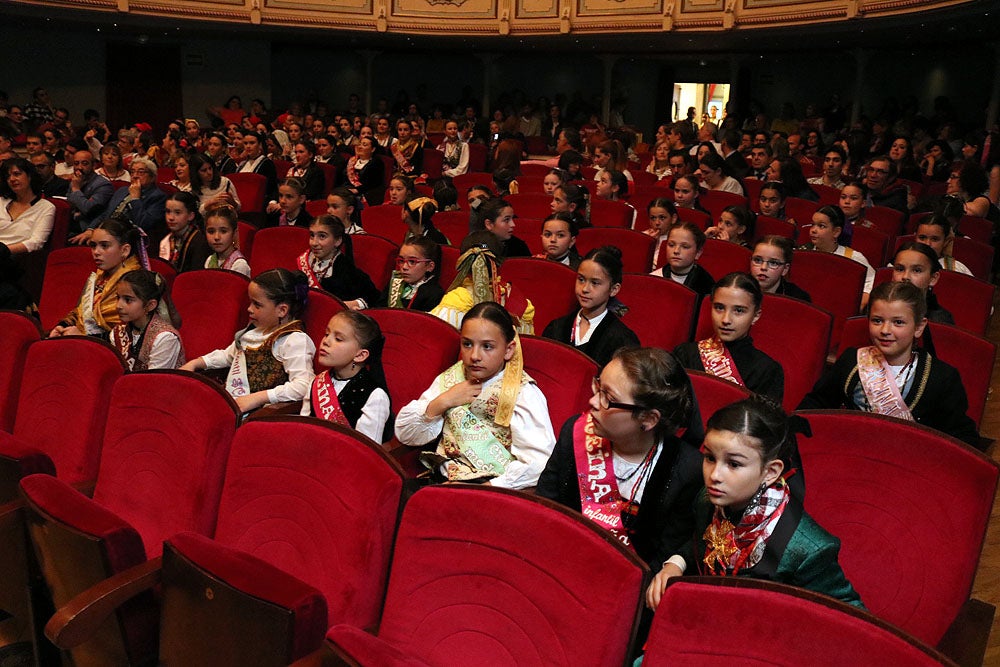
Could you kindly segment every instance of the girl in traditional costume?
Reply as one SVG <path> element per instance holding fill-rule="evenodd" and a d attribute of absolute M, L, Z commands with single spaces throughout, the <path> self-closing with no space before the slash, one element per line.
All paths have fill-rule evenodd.
<path fill-rule="evenodd" d="M 779 364 L 753 345 L 750 330 L 761 314 L 762 291 L 756 279 L 745 273 L 734 272 L 726 275 L 716 283 L 711 295 L 713 335 L 703 340 L 680 344 L 674 352 L 685 368 L 703 371 L 742 386 L 755 393 L 760 393 L 780 402 L 783 396 L 784 383 L 783 370 Z"/>
<path fill-rule="evenodd" d="M 436 451 L 423 453 L 420 460 L 430 471 L 432 479 L 443 481 L 481 482 L 508 488 L 522 489 L 535 486 L 555 443 L 545 397 L 524 370 L 520 345 L 511 315 L 500 305 L 490 300 L 471 307 L 461 325 L 461 358 L 456 364 L 437 377 L 429 388 L 417 399 L 400 410 L 395 427 L 396 436 L 402 444 L 420 447 L 438 439 Z"/>
<path fill-rule="evenodd" d="M 754 223 L 754 215 L 747 207 L 740 205 L 726 206 L 720 216 L 718 222 L 705 231 L 706 237 L 731 242 L 744 247 L 748 245 L 747 239 L 753 237 Z"/>
<path fill-rule="evenodd" d="M 185 363 L 183 344 L 175 326 L 179 326 L 179 318 L 169 302 L 167 283 L 160 274 L 142 269 L 137 269 L 124 274 L 116 286 L 117 300 L 116 307 L 120 322 L 110 331 L 110 344 L 119 352 L 130 371 L 139 371 L 153 369 L 175 369 Z"/>
<path fill-rule="evenodd" d="M 204 268 L 209 269 L 216 268 L 234 271 L 248 277 L 251 275 L 251 268 L 246 258 L 238 247 L 238 219 L 236 209 L 228 205 L 223 205 L 207 210 L 205 222 L 205 233 L 209 245 L 213 252 L 205 261 Z"/>
<path fill-rule="evenodd" d="M 914 345 L 926 326 L 926 303 L 921 289 L 907 282 L 887 282 L 873 289 L 869 307 L 869 333 L 872 343 L 869 347 L 846 349 L 829 371 L 824 374 L 799 405 L 799 409 L 823 408 L 832 409 L 845 408 L 877 413 L 917 422 L 941 431 L 977 447 L 981 446 L 974 422 L 967 416 L 968 400 L 957 370 Z"/>
<path fill-rule="evenodd" d="M 159 248 L 159 257 L 169 262 L 178 273 L 201 269 L 212 252 L 205 234 L 201 229 L 202 221 L 197 198 L 189 192 L 180 191 L 168 195 L 165 205 L 165 220 L 169 234 L 161 240 Z"/>
<path fill-rule="evenodd" d="M 416 238 L 428 238 L 440 245 L 451 245 L 444 233 L 434 227 L 432 220 L 433 216 L 438 210 L 437 204 L 433 199 L 426 197 L 418 197 L 406 201 L 402 206 L 401 220 L 407 227 L 407 232 L 404 238 L 404 243 Z"/>
<path fill-rule="evenodd" d="M 786 279 L 789 272 L 793 257 L 793 243 L 791 239 L 778 235 L 767 235 L 759 240 L 754 246 L 749 268 L 749 272 L 759 281 L 762 292 L 787 296 L 810 302 L 811 298 L 807 292 Z"/>
<path fill-rule="evenodd" d="M 84 287 L 78 306 L 72 311 L 51 330 L 49 337 L 72 335 L 91 335 L 106 338 L 110 330 L 120 322 L 117 310 L 117 285 L 123 275 L 139 268 L 148 268 L 148 258 L 146 254 L 145 237 L 140 230 L 129 222 L 108 218 L 95 228 L 89 242 L 97 270 L 90 275 Z"/>
<path fill-rule="evenodd" d="M 353 428 L 376 442 L 385 442 L 391 438 L 391 404 L 381 363 L 381 355 L 385 340 L 377 322 L 367 315 L 356 311 L 345 310 L 337 313 L 330 320 L 317 354 L 318 363 L 328 369 L 315 376 L 309 393 L 304 400 L 301 412 L 302 416 L 314 416 Z"/>
<path fill-rule="evenodd" d="M 694 574 L 764 578 L 818 592 L 862 608 L 860 598 L 845 576 L 838 562 L 839 541 L 812 520 L 803 508 L 802 499 L 790 490 L 787 480 L 798 472 L 791 464 L 795 447 L 795 432 L 809 429 L 804 419 L 787 417 L 780 407 L 763 397 L 755 396 L 722 408 L 709 419 L 703 446 L 703 476 L 705 488 L 696 501 L 694 539 L 667 560 L 648 588 L 646 596 L 647 607 L 656 610 L 669 578 L 685 573 Z"/>
<path fill-rule="evenodd" d="M 620 290 L 623 270 L 620 250 L 612 245 L 591 250 L 585 257 L 578 268 L 575 292 L 579 307 L 569 314 L 549 323 L 542 336 L 573 345 L 596 361 L 599 367 L 603 367 L 621 347 L 639 346 L 639 338 L 619 318 L 625 308 L 615 297 Z"/>
<path fill-rule="evenodd" d="M 649 227 L 643 233 L 657 239 L 657 246 L 654 253 L 651 269 L 655 270 L 663 266 L 667 260 L 667 244 L 670 231 L 677 221 L 677 211 L 674 202 L 665 197 L 658 197 L 650 201 L 647 207 L 647 215 L 649 222 Z"/>
<path fill-rule="evenodd" d="M 692 389 L 684 369 L 670 353 L 656 348 L 627 348 L 619 350 L 594 380 L 589 412 L 572 417 L 563 425 L 556 446 L 538 482 L 537 494 L 575 509 L 635 549 L 636 553 L 655 571 L 690 539 L 694 526 L 691 508 L 701 486 L 701 457 L 695 444 L 677 436 L 683 427 L 696 423 L 698 433 L 689 432 L 690 439 L 700 442 L 701 417 L 692 418 Z"/>
<path fill-rule="evenodd" d="M 497 302 L 509 312 L 519 333 L 533 334 L 534 305 L 510 284 L 504 281 L 500 273 L 500 241 L 494 234 L 484 229 L 468 235 L 463 241 L 461 247 L 462 253 L 457 261 L 457 275 L 439 304 L 430 313 L 460 329 L 465 315 L 474 305 L 487 301 Z"/>
<path fill-rule="evenodd" d="M 297 258 L 298 268 L 306 275 L 309 287 L 321 288 L 335 295 L 353 309 L 363 309 L 376 302 L 380 294 L 369 276 L 354 264 L 351 239 L 346 232 L 345 225 L 341 219 L 331 215 L 323 215 L 316 218 L 310 226 L 310 248 Z"/>
<path fill-rule="evenodd" d="M 260 273 L 249 284 L 249 325 L 237 333 L 232 344 L 186 363 L 181 369 L 193 371 L 209 368 L 229 368 L 225 386 L 244 414 L 270 403 L 300 401 L 306 396 L 313 378 L 313 360 L 315 345 L 306 333 L 299 316 L 307 300 L 309 286 L 303 273 L 277 268 Z"/>
<path fill-rule="evenodd" d="M 707 296 L 712 290 L 715 282 L 711 275 L 697 263 L 703 251 L 706 239 L 704 232 L 696 224 L 686 221 L 678 221 L 671 227 L 667 237 L 665 256 L 663 265 L 654 271 L 650 275 L 668 278 L 693 290 L 700 296 Z"/>
<path fill-rule="evenodd" d="M 909 282 L 918 287 L 924 294 L 927 306 L 926 316 L 928 320 L 948 324 L 955 324 L 952 314 L 940 305 L 932 289 L 938 281 L 942 269 L 938 256 L 930 246 L 916 241 L 909 241 L 901 245 L 897 250 L 890 265 L 893 270 L 893 282 Z"/>

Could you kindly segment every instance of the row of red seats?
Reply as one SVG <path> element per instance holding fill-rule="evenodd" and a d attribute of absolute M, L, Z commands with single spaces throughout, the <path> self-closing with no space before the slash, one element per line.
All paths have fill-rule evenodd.
<path fill-rule="evenodd" d="M 115 607 L 108 602 L 97 607 L 70 599 L 105 576 L 138 567 L 99 588 L 116 603 L 163 579 L 160 659 L 196 665 L 195 653 L 205 650 L 225 664 L 242 664 L 239 656 L 280 654 L 284 663 L 313 648 L 329 623 L 372 628 L 378 618 L 401 485 L 399 469 L 372 444 L 337 427 L 294 419 L 251 422 L 235 432 L 235 405 L 219 388 L 189 373 L 159 372 L 124 375 L 114 352 L 100 342 L 83 338 L 35 342 L 27 350 L 17 427 L 64 402 L 84 401 L 109 418 L 100 443 L 93 502 L 49 476 L 68 477 L 62 461 L 21 483 L 29 508 L 29 531 L 58 605 L 72 603 L 50 626 L 50 636 L 79 653 L 117 649 L 132 657 L 156 650 L 156 605 L 148 598 L 119 609 L 110 626 L 125 627 L 128 642 L 83 643 Z M 381 664 L 393 648 L 439 665 L 484 658 L 512 634 L 490 622 L 500 614 L 517 622 L 522 643 L 507 645 L 517 665 L 538 650 L 554 664 L 582 664 L 577 648 L 607 664 L 621 663 L 644 584 L 644 567 L 577 515 L 503 491 L 483 503 L 483 489 L 439 488 L 420 491 L 403 512 L 377 640 L 340 625 L 328 635 L 363 664 Z M 857 413 L 820 411 L 805 413 L 814 434 L 799 443 L 809 478 L 806 505 L 813 517 L 843 540 L 841 563 L 871 612 L 932 645 L 946 646 L 956 620 L 975 602 L 968 599 L 997 483 L 998 466 L 960 442 L 911 423 Z M 703 408 L 739 398 L 740 388 L 693 373 Z M 581 618 L 585 608 L 618 621 L 608 634 L 593 633 Z M 615 571 L 613 591 L 593 590 L 595 562 Z M 30 441 L 3 458 L 22 462 L 45 457 Z M 82 573 L 71 547 L 84 534 L 92 568 Z M 937 558 L 914 560 L 900 534 L 910 535 Z M 474 631 L 483 642 L 465 638 L 462 651 L 447 638 Z M 566 552 L 587 567 L 567 565 Z M 565 591 L 586 606 L 574 606 Z M 547 610 L 533 623 L 529 614 Z"/>

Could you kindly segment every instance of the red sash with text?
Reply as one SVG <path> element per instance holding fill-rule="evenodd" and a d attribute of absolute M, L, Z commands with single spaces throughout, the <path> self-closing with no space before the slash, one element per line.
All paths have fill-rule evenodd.
<path fill-rule="evenodd" d="M 337 396 L 332 378 L 329 371 L 324 371 L 314 377 L 311 393 L 312 410 L 317 417 L 346 426 L 352 427 L 342 409 Z"/>
<path fill-rule="evenodd" d="M 592 417 L 589 414 L 578 419 L 574 427 L 574 451 L 580 495 L 582 513 L 603 528 L 615 535 L 617 539 L 627 546 L 631 546 L 629 536 L 622 519 L 622 512 L 626 504 L 623 500 L 619 491 L 613 468 L 613 458 L 610 442 L 594 433 Z"/>
<path fill-rule="evenodd" d="M 700 357 L 705 370 L 709 374 L 745 387 L 745 384 L 737 369 L 735 362 L 723 343 L 717 336 L 699 341 L 697 344 Z"/>

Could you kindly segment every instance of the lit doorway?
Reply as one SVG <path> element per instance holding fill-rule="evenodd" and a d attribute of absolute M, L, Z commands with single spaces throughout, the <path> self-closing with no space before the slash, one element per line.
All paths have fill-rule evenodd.
<path fill-rule="evenodd" d="M 727 83 L 675 83 L 672 108 L 674 121 L 687 119 L 687 110 L 692 107 L 696 110 L 695 121 L 699 126 L 707 119 L 719 125 L 725 114 L 725 109 L 729 99 L 731 85 Z"/>

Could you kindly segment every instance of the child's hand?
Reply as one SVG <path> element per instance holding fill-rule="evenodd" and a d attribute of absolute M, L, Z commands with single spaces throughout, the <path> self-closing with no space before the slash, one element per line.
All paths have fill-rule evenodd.
<path fill-rule="evenodd" d="M 234 399 L 241 412 L 245 414 L 262 406 L 267 404 L 267 391 L 259 391 L 244 396 L 234 397 Z"/>
<path fill-rule="evenodd" d="M 481 393 L 482 387 L 477 380 L 467 380 L 452 387 L 440 395 L 429 403 L 425 413 L 427 417 L 436 418 L 451 408 L 468 404 Z"/>
<path fill-rule="evenodd" d="M 666 563 L 660 571 L 656 574 L 646 592 L 646 604 L 649 609 L 655 611 L 661 599 L 670 578 L 683 574 L 675 564 L 671 563 Z"/>
<path fill-rule="evenodd" d="M 266 211 L 267 213 L 272 214 L 282 210 L 277 202 L 272 201 L 267 204 Z"/>
<path fill-rule="evenodd" d="M 731 240 L 727 231 L 717 226 L 713 226 L 708 228 L 705 232 L 706 237 L 726 241 Z"/>

